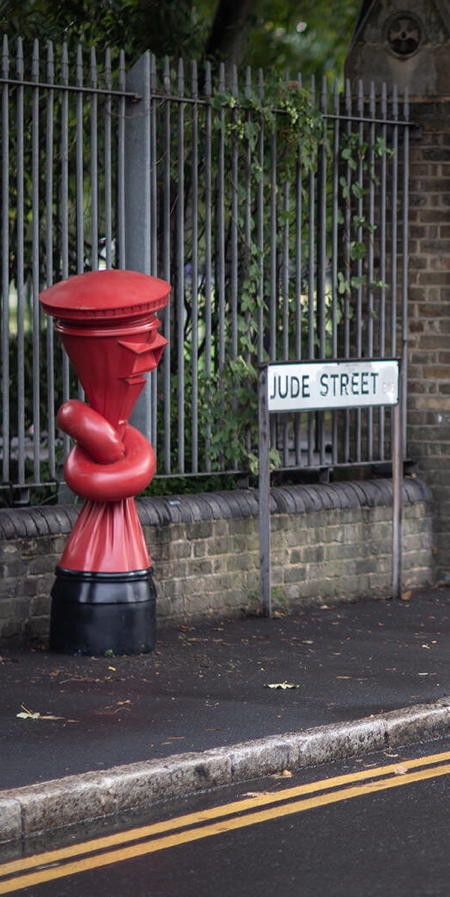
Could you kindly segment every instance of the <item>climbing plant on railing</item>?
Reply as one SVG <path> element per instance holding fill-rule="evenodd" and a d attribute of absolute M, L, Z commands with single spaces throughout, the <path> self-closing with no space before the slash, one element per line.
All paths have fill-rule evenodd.
<path fill-rule="evenodd" d="M 174 232 L 170 240 L 175 254 L 170 275 L 175 295 L 179 297 L 172 322 L 171 342 L 179 348 L 172 355 L 172 393 L 184 396 L 171 410 L 179 425 L 180 406 L 185 416 L 183 459 L 185 468 L 217 471 L 255 469 L 257 442 L 256 381 L 259 362 L 342 356 L 343 349 L 354 355 L 367 320 L 377 318 L 375 294 L 386 289 L 385 279 L 377 268 L 375 248 L 379 236 L 375 194 L 381 160 L 388 161 L 392 152 L 383 137 L 358 117 L 328 115 L 313 93 L 298 80 L 267 80 L 255 83 L 249 78 L 241 89 L 236 80 L 227 88 L 224 79 L 201 96 L 190 97 L 185 114 L 180 118 L 183 90 L 179 88 L 172 114 L 167 112 L 169 89 L 161 97 L 161 108 L 166 109 L 164 127 L 174 136 L 170 148 L 162 144 L 156 155 L 171 164 L 171 210 L 183 204 L 183 244 Z M 182 161 L 177 147 L 182 132 Z"/>

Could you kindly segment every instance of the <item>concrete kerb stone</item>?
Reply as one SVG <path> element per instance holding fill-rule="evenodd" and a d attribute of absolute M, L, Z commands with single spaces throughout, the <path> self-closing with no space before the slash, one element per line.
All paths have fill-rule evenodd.
<path fill-rule="evenodd" d="M 450 734 L 450 697 L 438 699 L 433 705 L 419 705 L 391 714 L 387 731 L 387 745 L 393 747 L 421 740 L 431 739 Z"/>
<path fill-rule="evenodd" d="M 4 842 L 27 838 L 48 831 L 133 809 L 144 809 L 154 803 L 174 797 L 182 797 L 219 786 L 242 782 L 260 777 L 343 759 L 391 747 L 410 744 L 448 734 L 450 730 L 450 696 L 427 705 L 420 705 L 364 719 L 265 738 L 201 752 L 173 755 L 167 758 L 112 768 L 104 773 L 90 772 L 0 793 L 0 841 Z"/>
<path fill-rule="evenodd" d="M 7 798 L 0 794 L 0 842 L 15 841 L 21 839 L 22 835 L 22 810 L 20 802 L 17 800 Z"/>

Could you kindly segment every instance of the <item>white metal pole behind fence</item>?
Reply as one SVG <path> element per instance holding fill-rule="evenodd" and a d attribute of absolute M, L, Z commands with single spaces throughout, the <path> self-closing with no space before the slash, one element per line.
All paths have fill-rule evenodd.
<path fill-rule="evenodd" d="M 126 174 L 125 195 L 125 267 L 129 270 L 139 271 L 146 274 L 151 274 L 151 209 L 150 186 L 151 164 L 150 145 L 150 54 L 147 50 L 128 74 L 126 80 L 126 91 L 135 94 L 136 99 L 127 101 L 125 124 L 125 170 Z M 130 422 L 152 442 L 152 426 L 150 382 L 152 375 L 146 373 L 147 385 L 137 400 Z"/>

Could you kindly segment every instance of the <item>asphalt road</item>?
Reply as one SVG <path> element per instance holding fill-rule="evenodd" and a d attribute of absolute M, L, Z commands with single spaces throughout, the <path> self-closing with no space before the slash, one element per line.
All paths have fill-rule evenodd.
<path fill-rule="evenodd" d="M 60 855 L 46 853 L 16 861 L 13 866 L 0 866 L 0 894 L 21 893 L 30 897 L 82 897 L 96 893 L 96 897 L 212 897 L 271 897 L 275 892 L 285 897 L 376 897 L 448 897 L 450 876 L 450 738 L 396 751 L 389 751 L 306 770 L 292 777 L 279 776 L 160 805 L 143 817 L 118 820 L 102 829 L 66 833 Z M 56 849 L 57 844 L 41 843 L 34 850 Z"/>

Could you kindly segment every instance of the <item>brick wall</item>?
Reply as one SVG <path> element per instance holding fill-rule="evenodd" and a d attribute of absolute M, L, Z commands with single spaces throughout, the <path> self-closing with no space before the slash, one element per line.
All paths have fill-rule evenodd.
<path fill-rule="evenodd" d="M 411 142 L 410 191 L 409 314 L 408 389 L 408 454 L 419 463 L 419 474 L 429 485 L 433 498 L 433 519 L 436 553 L 436 581 L 450 580 L 450 277 L 450 101 L 446 100 L 414 102 L 410 118 L 422 128 L 420 138 Z"/>
<path fill-rule="evenodd" d="M 292 603 L 355 599 L 364 596 L 390 595 L 392 576 L 392 481 L 382 479 L 351 483 L 273 488 L 271 514 L 273 607 L 286 611 Z M 137 504 L 152 558 L 158 595 L 157 612 L 160 625 L 174 624 L 208 615 L 233 615 L 258 611 L 259 563 L 258 502 L 256 491 L 240 491 L 142 500 Z M 46 644 L 49 632 L 50 595 L 55 569 L 77 514 L 75 506 L 0 510 L 0 645 L 20 646 L 35 642 Z M 404 480 L 403 556 L 403 588 L 423 586 L 432 582 L 433 547 L 430 493 L 419 479 Z"/>

